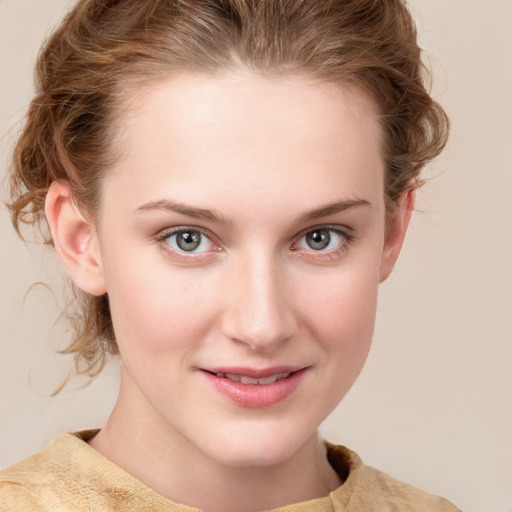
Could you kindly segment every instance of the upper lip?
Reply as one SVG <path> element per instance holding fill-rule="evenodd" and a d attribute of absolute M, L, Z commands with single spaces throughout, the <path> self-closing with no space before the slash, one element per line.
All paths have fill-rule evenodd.
<path fill-rule="evenodd" d="M 202 367 L 201 370 L 214 374 L 229 374 L 245 376 L 255 379 L 260 379 L 273 376 L 277 374 L 292 373 L 296 372 L 308 367 L 308 365 L 282 365 L 259 369 L 244 367 Z"/>

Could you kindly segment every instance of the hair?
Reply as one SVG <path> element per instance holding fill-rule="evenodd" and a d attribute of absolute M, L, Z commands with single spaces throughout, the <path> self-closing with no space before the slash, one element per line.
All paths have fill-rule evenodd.
<path fill-rule="evenodd" d="M 383 155 L 386 171 L 384 192 L 388 211 L 392 209 L 404 191 L 419 184 L 421 169 L 441 151 L 447 140 L 448 120 L 444 111 L 427 92 L 428 74 L 422 61 L 415 24 L 405 2 L 399 0 L 79 0 L 42 47 L 35 70 L 36 95 L 30 105 L 24 126 L 14 151 L 10 175 L 11 195 L 9 206 L 14 227 L 21 236 L 21 224 L 38 228 L 45 243 L 52 245 L 44 214 L 44 201 L 51 182 L 66 179 L 71 185 L 76 205 L 93 220 L 99 205 L 99 188 L 102 178 L 115 160 L 115 122 L 121 115 L 130 91 L 175 73 L 196 72 L 212 74 L 244 68 L 266 76 L 301 75 L 353 86 L 365 91 L 378 105 L 383 136 Z M 74 354 L 77 373 L 94 377 L 102 370 L 107 355 L 118 353 L 107 296 L 90 296 L 75 288 L 74 336 L 64 353 Z"/>

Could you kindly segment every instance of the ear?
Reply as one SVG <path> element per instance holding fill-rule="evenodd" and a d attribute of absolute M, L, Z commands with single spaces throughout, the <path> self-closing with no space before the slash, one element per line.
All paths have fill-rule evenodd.
<path fill-rule="evenodd" d="M 75 204 L 70 183 L 62 180 L 53 182 L 47 194 L 45 204 L 45 212 L 56 251 L 67 271 L 75 283 L 82 291 L 94 295 L 103 295 L 106 291 L 101 256 L 96 231 L 93 224 L 83 216 Z"/>
<path fill-rule="evenodd" d="M 382 255 L 380 270 L 380 282 L 383 282 L 391 273 L 400 253 L 407 229 L 414 207 L 416 196 L 416 192 L 413 188 L 404 192 L 400 198 L 390 219 L 388 227 Z"/>

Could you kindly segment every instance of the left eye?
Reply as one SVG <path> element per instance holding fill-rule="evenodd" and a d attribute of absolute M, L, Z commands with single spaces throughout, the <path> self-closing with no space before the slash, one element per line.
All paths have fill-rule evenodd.
<path fill-rule="evenodd" d="M 213 246 L 212 241 L 200 231 L 191 229 L 180 230 L 171 234 L 165 238 L 165 242 L 174 250 L 178 252 L 193 253 L 203 253 L 211 250 Z"/>
<path fill-rule="evenodd" d="M 327 252 L 336 249 L 345 242 L 347 237 L 340 231 L 332 228 L 318 228 L 308 232 L 301 238 L 297 244 L 298 248 L 316 251 L 323 251 Z"/>

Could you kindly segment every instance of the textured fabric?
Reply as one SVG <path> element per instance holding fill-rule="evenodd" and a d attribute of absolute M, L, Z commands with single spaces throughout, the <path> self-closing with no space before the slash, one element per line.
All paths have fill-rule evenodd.
<path fill-rule="evenodd" d="M 196 509 L 173 503 L 157 493 L 98 453 L 85 442 L 94 435 L 96 431 L 88 431 L 76 434 L 63 434 L 55 439 L 42 451 L 0 472 L 0 512 L 63 512 L 116 511 L 147 512 L 151 511 L 166 512 L 192 512 Z M 383 473 L 363 464 L 358 455 L 344 447 L 327 444 L 329 461 L 344 483 L 327 497 L 287 506 L 274 510 L 284 512 L 314 511 L 323 512 L 458 512 L 457 508 L 446 500 L 426 493 L 392 478 Z"/>

